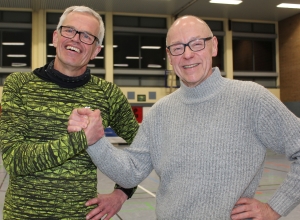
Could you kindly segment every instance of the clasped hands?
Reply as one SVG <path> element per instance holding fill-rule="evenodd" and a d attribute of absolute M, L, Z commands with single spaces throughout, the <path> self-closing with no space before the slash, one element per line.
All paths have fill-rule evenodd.
<path fill-rule="evenodd" d="M 102 119 L 100 110 L 97 109 L 93 111 L 89 108 L 79 108 L 73 110 L 69 118 L 68 125 L 67 129 L 69 133 L 76 132 L 83 130 L 84 130 L 86 137 L 88 146 L 92 145 L 104 136 L 104 128 L 102 123 Z"/>

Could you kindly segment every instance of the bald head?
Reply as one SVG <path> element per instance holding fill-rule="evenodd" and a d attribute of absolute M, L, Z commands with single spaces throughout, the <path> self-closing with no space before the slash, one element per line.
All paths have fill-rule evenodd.
<path fill-rule="evenodd" d="M 182 30 L 197 28 L 199 31 L 199 35 L 208 36 L 213 36 L 212 32 L 208 25 L 207 26 L 206 22 L 199 18 L 195 16 L 189 15 L 178 18 L 177 21 L 176 19 L 169 29 L 167 35 L 166 40 L 166 44 L 169 45 L 170 45 L 176 42 L 170 42 L 170 36 L 174 34 L 178 35 Z"/>

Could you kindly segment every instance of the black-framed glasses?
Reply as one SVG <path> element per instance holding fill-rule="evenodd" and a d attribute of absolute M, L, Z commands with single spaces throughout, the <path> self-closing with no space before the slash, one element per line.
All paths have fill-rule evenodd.
<path fill-rule="evenodd" d="M 204 38 L 200 38 L 193 40 L 192 40 L 185 44 L 181 43 L 174 44 L 167 47 L 167 48 L 171 54 L 171 55 L 176 56 L 182 55 L 185 51 L 186 46 L 188 46 L 191 50 L 195 52 L 203 50 L 205 47 L 205 42 L 212 39 L 214 37 L 212 36 L 210 37 Z"/>
<path fill-rule="evenodd" d="M 99 39 L 95 36 L 86 32 L 77 31 L 77 30 L 71 27 L 67 26 L 59 26 L 60 34 L 64 37 L 71 39 L 78 33 L 79 34 L 79 38 L 81 42 L 89 45 L 93 44 L 95 41 L 99 42 Z"/>

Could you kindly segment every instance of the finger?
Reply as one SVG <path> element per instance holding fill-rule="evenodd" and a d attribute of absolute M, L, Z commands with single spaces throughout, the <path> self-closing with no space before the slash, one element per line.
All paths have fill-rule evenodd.
<path fill-rule="evenodd" d="M 86 219 L 93 220 L 97 219 L 101 219 L 104 215 L 106 213 L 102 212 L 101 208 L 97 207 L 91 211 L 86 215 Z"/>
<path fill-rule="evenodd" d="M 88 206 L 94 205 L 98 205 L 98 198 L 97 197 L 92 199 L 91 199 L 86 202 L 85 205 Z"/>
<path fill-rule="evenodd" d="M 240 198 L 235 205 L 238 205 L 245 204 L 250 202 L 250 199 L 248 198 Z"/>
<path fill-rule="evenodd" d="M 82 127 L 80 126 L 69 126 L 68 125 L 67 130 L 69 133 L 81 131 L 82 129 Z"/>
<path fill-rule="evenodd" d="M 93 113 L 93 111 L 89 108 L 79 108 L 78 110 L 77 108 L 77 113 L 80 115 L 89 115 Z"/>

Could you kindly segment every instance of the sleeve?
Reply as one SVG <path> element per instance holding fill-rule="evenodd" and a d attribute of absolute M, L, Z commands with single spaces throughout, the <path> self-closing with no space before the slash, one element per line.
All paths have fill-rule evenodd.
<path fill-rule="evenodd" d="M 129 188 L 133 187 L 137 185 L 145 179 L 150 173 L 153 169 L 153 167 L 149 149 L 151 149 L 151 142 L 148 137 L 151 137 L 151 135 L 147 134 L 145 127 L 147 127 L 144 120 L 143 121 L 134 140 L 130 146 L 123 149 L 118 149 L 113 146 L 106 137 L 101 138 L 99 141 L 92 145 L 87 148 L 87 151 L 95 165 L 106 175 L 121 186 L 125 188 Z"/>
<path fill-rule="evenodd" d="M 291 168 L 285 180 L 269 201 L 269 205 L 280 215 L 285 216 L 300 203 L 300 130 L 300 119 L 287 109 L 284 104 L 267 91 L 263 97 L 262 96 L 258 124 L 258 132 L 260 139 L 266 147 L 271 149 L 278 153 L 285 154 L 287 158 L 291 161 Z"/>
<path fill-rule="evenodd" d="M 110 107 L 110 124 L 111 128 L 115 131 L 118 136 L 123 138 L 129 145 L 133 140 L 138 130 L 139 125 L 132 110 L 131 106 L 125 96 L 119 88 L 114 83 L 113 85 L 112 92 L 109 94 L 111 95 L 109 99 Z M 124 188 L 117 184 L 113 188 L 122 190 L 127 196 L 129 200 L 137 189 L 137 186 L 128 189 Z"/>
<path fill-rule="evenodd" d="M 78 132 L 69 134 L 66 132 L 56 139 L 50 141 L 37 143 L 25 138 L 28 132 L 28 119 L 23 99 L 20 93 L 22 78 L 17 76 L 16 74 L 11 74 L 6 80 L 4 86 L 1 107 L 2 105 L 2 111 L 0 121 L 0 148 L 2 151 L 2 156 L 5 169 L 11 175 L 25 175 L 58 166 L 70 158 L 82 151 L 87 147 L 87 143 L 84 132 Z"/>
<path fill-rule="evenodd" d="M 132 110 L 132 108 L 126 97 L 122 92 L 119 87 L 115 86 L 114 84 L 109 97 L 110 108 L 109 112 L 110 116 L 110 121 L 109 125 L 116 133 L 119 137 L 121 137 L 129 144 L 132 142 L 138 130 L 139 126 L 139 125 L 134 114 Z"/>

